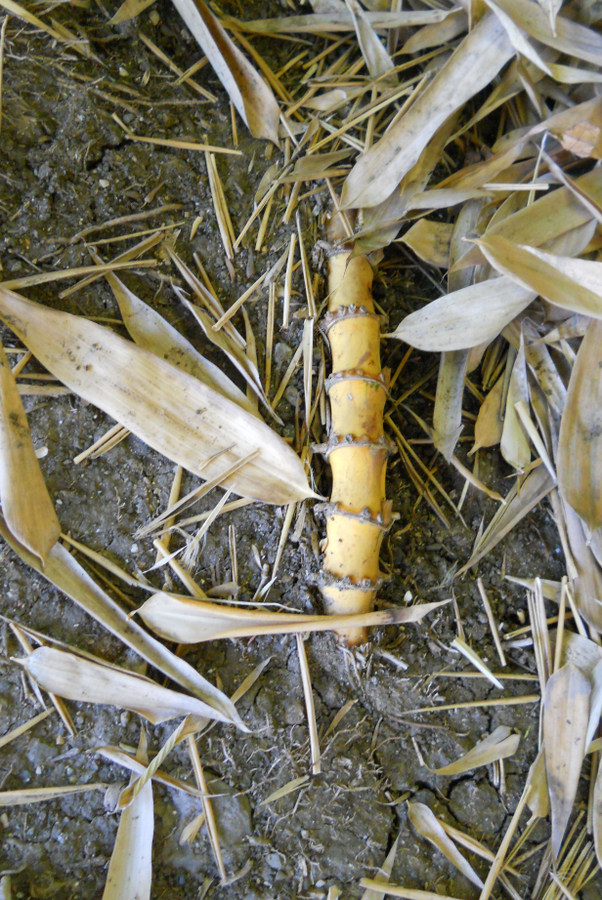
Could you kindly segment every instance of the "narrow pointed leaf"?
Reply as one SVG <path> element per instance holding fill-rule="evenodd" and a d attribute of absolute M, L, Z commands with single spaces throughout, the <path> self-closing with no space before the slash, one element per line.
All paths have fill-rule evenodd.
<path fill-rule="evenodd" d="M 464 773 L 478 767 L 488 765 L 495 761 L 514 755 L 520 743 L 520 735 L 511 733 L 510 729 L 506 726 L 498 726 L 492 733 L 478 743 L 458 760 L 445 766 L 432 770 L 439 775 L 455 775 Z"/>
<path fill-rule="evenodd" d="M 444 830 L 442 826 L 428 806 L 420 802 L 408 802 L 408 816 L 413 826 L 420 835 L 430 842 L 472 883 L 478 887 L 483 887 L 483 882 Z"/>
<path fill-rule="evenodd" d="M 589 326 L 580 348 L 572 371 L 559 433 L 557 469 L 560 490 L 563 497 L 593 531 L 602 525 L 602 376 L 602 320 L 593 320 Z"/>
<path fill-rule="evenodd" d="M 529 403 L 529 393 L 525 355 L 524 339 L 521 333 L 521 338 L 519 350 L 513 365 L 507 396 L 500 448 L 505 460 L 511 465 L 520 470 L 524 469 L 530 461 L 531 455 L 529 441 L 515 407 L 518 402 Z"/>
<path fill-rule="evenodd" d="M 260 447 L 260 454 L 223 485 L 244 496 L 282 505 L 314 494 L 308 486 L 302 463 L 291 448 L 268 426 L 195 378 L 96 323 L 34 303 L 12 292 L 0 288 L 0 316 L 23 341 L 45 367 L 81 397 L 100 408 L 156 450 L 207 480 Z"/>
<path fill-rule="evenodd" d="M 535 293 L 518 286 L 509 278 L 502 276 L 477 284 L 473 284 L 441 297 L 406 317 L 391 336 L 400 339 L 417 348 L 430 351 L 446 351 L 467 349 L 492 340 L 535 298 Z"/>
<path fill-rule="evenodd" d="M 399 182 L 416 162 L 434 134 L 450 115 L 486 86 L 512 57 L 514 50 L 503 26 L 493 13 L 488 13 L 472 29 L 447 62 L 406 113 L 390 127 L 381 140 L 358 161 L 344 184 L 341 200 L 342 208 L 375 206 L 386 199 L 394 185 Z"/>
<path fill-rule="evenodd" d="M 547 683 L 543 707 L 543 730 L 546 771 L 551 808 L 552 836 L 551 844 L 553 857 L 557 858 L 572 809 L 578 785 L 582 764 L 586 749 L 585 743 L 589 714 L 590 682 L 581 670 L 569 663 L 552 675 Z"/>
<path fill-rule="evenodd" d="M 140 713 L 155 725 L 175 717 L 188 715 L 225 721 L 225 717 L 207 704 L 200 700 L 164 687 L 148 678 L 120 668 L 106 665 L 51 647 L 40 647 L 20 662 L 24 669 L 45 690 L 69 700 L 97 704 L 114 706 Z"/>
<path fill-rule="evenodd" d="M 134 799 L 121 813 L 117 834 L 110 861 L 102 900 L 150 900 L 152 877 L 152 848 L 154 828 L 154 811 L 152 781 L 150 779 L 140 790 Z"/>
<path fill-rule="evenodd" d="M 501 375 L 488 393 L 480 408 L 475 425 L 475 442 L 470 451 L 471 455 L 479 449 L 494 446 L 500 442 L 503 429 L 503 417 L 501 404 L 503 395 L 504 379 Z"/>
<path fill-rule="evenodd" d="M 279 107 L 271 90 L 242 53 L 233 43 L 218 20 L 202 0 L 172 0 L 173 4 L 207 57 L 238 112 L 254 137 L 265 138 L 278 144 Z"/>
<path fill-rule="evenodd" d="M 290 614 L 258 610 L 245 610 L 196 600 L 159 591 L 146 601 L 138 611 L 146 624 L 162 637 L 184 643 L 196 643 L 208 640 L 253 636 L 260 634 L 276 634 L 299 633 L 322 630 L 340 629 L 344 627 L 369 626 L 406 623 L 418 621 L 441 604 L 437 603 L 420 604 L 398 609 L 390 609 L 366 614 L 346 616 Z"/>
<path fill-rule="evenodd" d="M 43 478 L 33 445 L 26 416 L 15 379 L 3 348 L 0 343 L 0 504 L 8 526 L 18 541 L 39 558 L 43 564 L 51 547 L 59 540 L 60 526 Z"/>

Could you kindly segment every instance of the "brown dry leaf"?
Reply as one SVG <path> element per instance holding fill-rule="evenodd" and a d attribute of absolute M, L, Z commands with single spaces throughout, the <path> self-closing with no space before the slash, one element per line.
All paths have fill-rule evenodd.
<path fill-rule="evenodd" d="M 516 244 L 500 236 L 486 236 L 476 242 L 489 262 L 502 274 L 511 278 L 526 289 L 534 291 L 555 305 L 576 313 L 602 319 L 602 262 L 572 258 L 544 252 L 534 247 Z"/>
<path fill-rule="evenodd" d="M 560 491 L 565 501 L 575 510 L 592 532 L 602 525 L 602 379 L 599 374 L 602 368 L 602 320 L 592 320 L 583 339 L 572 371 L 560 427 L 558 446 L 557 470 Z"/>
<path fill-rule="evenodd" d="M 430 842 L 472 883 L 478 887 L 483 888 L 483 882 L 453 842 L 428 806 L 419 802 L 408 802 L 407 806 L 409 819 L 418 834 Z"/>
<path fill-rule="evenodd" d="M 502 433 L 500 448 L 504 459 L 518 470 L 523 471 L 531 459 L 530 443 L 516 409 L 516 404 L 523 401 L 528 407 L 529 399 L 529 391 L 525 353 L 524 337 L 521 331 L 519 350 L 513 365 L 508 388 Z"/>
<path fill-rule="evenodd" d="M 59 543 L 55 544 L 48 555 L 44 570 L 35 555 L 18 543 L 0 515 L 0 534 L 24 562 L 40 573 L 52 584 L 71 598 L 74 602 L 135 651 L 150 664 L 197 697 L 214 707 L 232 723 L 246 730 L 233 704 L 226 696 L 185 661 L 174 654 L 165 646 L 150 635 L 126 614 L 92 579 L 69 552 Z"/>
<path fill-rule="evenodd" d="M 256 409 L 248 400 L 246 396 L 219 367 L 202 356 L 184 336 L 151 307 L 143 301 L 120 281 L 113 273 L 107 273 L 106 277 L 110 285 L 118 305 L 126 327 L 133 340 L 139 345 L 198 379 L 252 414 L 257 415 Z"/>
<path fill-rule="evenodd" d="M 587 748 L 585 742 L 589 716 L 590 682 L 586 675 L 570 662 L 551 676 L 547 683 L 543 705 L 543 741 L 548 787 L 550 799 L 552 832 L 551 845 L 553 857 L 557 858 L 572 809 L 578 785 L 582 763 Z"/>
<path fill-rule="evenodd" d="M 432 770 L 437 775 L 456 775 L 469 771 L 478 767 L 488 765 L 495 761 L 512 756 L 518 748 L 520 741 L 520 735 L 511 733 L 511 728 L 505 726 L 498 726 L 492 733 L 478 743 L 458 760 L 445 766 Z"/>
<path fill-rule="evenodd" d="M 503 429 L 502 403 L 504 386 L 504 376 L 500 375 L 492 389 L 488 393 L 480 408 L 475 425 L 475 442 L 469 454 L 475 453 L 478 449 L 494 446 L 500 442 Z"/>
<path fill-rule="evenodd" d="M 526 802 L 534 817 L 547 818 L 550 807 L 545 764 L 544 750 L 540 749 L 536 758 L 529 770 L 527 782 L 527 793 Z"/>
<path fill-rule="evenodd" d="M 312 615 L 272 612 L 256 609 L 248 610 L 209 603 L 164 592 L 157 592 L 137 610 L 146 624 L 162 637 L 184 643 L 196 643 L 209 640 L 270 634 L 300 633 L 349 627 L 370 626 L 416 622 L 433 610 L 441 606 L 441 602 L 414 605 L 398 609 L 391 609 L 351 616 Z"/>
<path fill-rule="evenodd" d="M 467 349 L 492 340 L 502 331 L 504 327 L 530 304 L 537 294 L 518 285 L 505 275 L 467 286 L 437 299 L 407 316 L 390 336 L 402 340 L 419 349 L 431 351 L 446 351 Z"/>
<path fill-rule="evenodd" d="M 115 706 L 139 713 L 155 725 L 175 717 L 189 715 L 227 721 L 227 717 L 203 701 L 161 686 L 149 678 L 124 669 L 95 662 L 64 651 L 49 647 L 40 647 L 19 662 L 43 689 L 67 699 L 82 702 Z"/>
<path fill-rule="evenodd" d="M 493 13 L 488 13 L 474 26 L 439 72 L 405 114 L 395 121 L 378 143 L 359 159 L 345 182 L 341 198 L 341 208 L 374 206 L 384 201 L 403 177 L 418 160 L 421 153 L 435 133 L 452 114 L 489 83 L 512 57 L 514 51 L 503 27 Z"/>
<path fill-rule="evenodd" d="M 218 20 L 202 0 L 172 0 L 173 4 L 207 57 L 238 112 L 254 137 L 267 139 L 278 145 L 279 108 L 272 91 L 242 53 L 233 43 Z"/>
<path fill-rule="evenodd" d="M 110 861 L 102 900 L 149 900 L 151 894 L 152 872 L 152 848 L 154 828 L 154 811 L 152 782 L 150 778 L 140 789 L 131 803 L 121 812 L 119 825 Z M 146 762 L 146 754 L 139 750 L 137 757 L 140 762 Z"/>
<path fill-rule="evenodd" d="M 449 265 L 450 243 L 454 228 L 452 224 L 422 218 L 417 222 L 401 237 L 400 241 L 412 249 L 418 257 L 431 265 L 446 269 Z"/>
<path fill-rule="evenodd" d="M 195 378 L 94 322 L 47 308 L 0 287 L 0 316 L 23 341 L 43 365 L 72 390 L 107 413 L 154 449 L 205 479 L 209 479 L 225 467 L 261 448 L 260 454 L 223 485 L 243 496 L 278 504 L 285 504 L 314 495 L 308 485 L 303 465 L 290 446 L 265 424 Z"/>
<path fill-rule="evenodd" d="M 3 348 L 0 343 L 0 503 L 7 525 L 18 541 L 39 558 L 43 565 L 49 551 L 59 538 L 60 526 L 43 478 L 33 445 L 26 416 L 15 379 Z"/>

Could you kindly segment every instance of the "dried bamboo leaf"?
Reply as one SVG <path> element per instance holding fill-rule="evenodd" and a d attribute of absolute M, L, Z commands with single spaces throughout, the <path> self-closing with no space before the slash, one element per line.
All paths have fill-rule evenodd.
<path fill-rule="evenodd" d="M 50 647 L 40 647 L 19 662 L 24 669 L 44 689 L 68 700 L 114 706 L 139 713 L 155 725 L 175 717 L 188 715 L 227 721 L 227 717 L 201 700 L 164 687 L 148 678 L 118 667 L 110 666 Z"/>
<path fill-rule="evenodd" d="M 218 20 L 202 0 L 172 0 L 173 4 L 207 57 L 238 112 L 254 137 L 265 138 L 278 145 L 279 108 L 272 91 L 241 52 L 233 43 Z"/>
<path fill-rule="evenodd" d="M 528 405 L 529 401 L 529 391 L 525 353 L 524 339 L 521 332 L 520 347 L 513 365 L 508 389 L 501 441 L 500 448 L 505 460 L 521 472 L 527 466 L 531 458 L 530 443 L 516 409 L 516 404 L 522 402 Z"/>
<path fill-rule="evenodd" d="M 430 842 L 472 883 L 478 887 L 483 888 L 483 882 L 453 842 L 428 806 L 419 802 L 408 802 L 407 806 L 409 819 L 418 834 Z"/>
<path fill-rule="evenodd" d="M 467 31 L 468 23 L 468 18 L 464 9 L 451 9 L 443 21 L 425 25 L 410 35 L 400 51 L 401 54 L 412 54 L 451 42 L 454 38 Z"/>
<path fill-rule="evenodd" d="M 546 14 L 552 31 L 555 35 L 556 32 L 555 25 L 557 15 L 562 5 L 562 0 L 537 0 L 542 9 Z"/>
<path fill-rule="evenodd" d="M 478 743 L 458 760 L 446 766 L 431 770 L 439 775 L 457 775 L 511 756 L 517 751 L 520 741 L 520 735 L 511 733 L 511 728 L 505 726 L 498 726 L 492 733 Z"/>
<path fill-rule="evenodd" d="M 514 51 L 503 27 L 493 13 L 488 13 L 476 24 L 435 77 L 405 114 L 390 127 L 381 140 L 358 161 L 345 182 L 341 198 L 342 208 L 375 206 L 385 200 L 395 186 L 418 160 L 421 153 L 437 130 L 451 114 L 487 85 L 511 58 Z"/>
<path fill-rule="evenodd" d="M 502 23 L 517 53 L 527 59 L 547 75 L 552 76 L 550 68 L 537 51 L 535 47 L 531 44 L 522 30 L 515 22 L 512 17 L 505 12 L 494 0 L 483 0 L 487 5 L 496 15 Z"/>
<path fill-rule="evenodd" d="M 390 849 L 382 866 L 381 865 L 376 873 L 377 880 L 389 881 L 391 874 L 401 836 L 401 832 L 395 840 Z M 384 900 L 385 894 L 384 892 L 367 888 L 362 895 L 361 900 Z"/>
<path fill-rule="evenodd" d="M 592 802 L 593 807 L 592 826 L 594 845 L 598 864 L 602 869 L 602 766 L 599 762 L 596 780 L 594 786 Z"/>
<path fill-rule="evenodd" d="M 0 504 L 8 526 L 18 541 L 39 558 L 43 565 L 49 551 L 59 538 L 60 526 L 46 487 L 32 441 L 27 420 L 15 379 L 3 348 L 0 343 Z"/>
<path fill-rule="evenodd" d="M 156 2 L 156 0 L 124 0 L 124 1 L 109 21 L 108 24 L 114 25 L 129 21 L 137 16 Z"/>
<path fill-rule="evenodd" d="M 544 751 L 542 747 L 530 768 L 527 781 L 527 789 L 526 802 L 534 817 L 547 818 L 549 812 L 550 806 L 546 772 Z"/>
<path fill-rule="evenodd" d="M 394 64 L 384 46 L 379 39 L 365 12 L 356 0 L 344 0 L 351 16 L 361 52 L 370 76 L 375 79 L 386 76 L 387 82 L 391 80 L 397 81 L 395 74 L 390 71 L 394 69 Z"/>
<path fill-rule="evenodd" d="M 81 785 L 52 786 L 24 789 L 18 789 L 0 792 L 0 808 L 42 802 L 76 794 L 84 793 L 96 790 L 106 790 L 107 785 L 103 783 L 90 783 Z"/>
<path fill-rule="evenodd" d="M 431 265 L 446 269 L 449 265 L 450 243 L 454 228 L 452 224 L 422 218 L 416 222 L 399 240 L 412 249 L 418 257 Z"/>
<path fill-rule="evenodd" d="M 600 660 L 594 669 L 591 676 L 591 689 L 590 707 L 588 725 L 585 740 L 585 748 L 587 749 L 595 738 L 599 726 L 602 713 L 602 660 Z"/>
<path fill-rule="evenodd" d="M 588 677 L 592 678 L 594 671 L 602 660 L 602 648 L 595 642 L 581 635 L 574 632 L 564 631 L 563 635 L 562 656 L 562 664 L 572 663 L 584 672 Z"/>
<path fill-rule="evenodd" d="M 586 750 L 585 740 L 589 715 L 590 682 L 581 670 L 569 663 L 550 677 L 546 687 L 543 706 L 543 734 L 546 771 L 550 799 L 552 832 L 551 845 L 553 857 L 557 858 L 572 809 L 577 789 L 582 763 Z"/>
<path fill-rule="evenodd" d="M 457 575 L 463 574 L 487 554 L 554 488 L 555 484 L 545 467 L 541 465 L 532 471 L 523 479 L 512 488 L 506 500 L 506 504 L 500 507 L 479 539 L 468 562 L 458 571 Z"/>
<path fill-rule="evenodd" d="M 70 597 L 74 602 L 135 651 L 150 664 L 197 697 L 219 710 L 229 721 L 246 730 L 232 702 L 220 691 L 184 660 L 179 658 L 127 616 L 125 612 L 100 588 L 67 550 L 59 543 L 55 544 L 48 555 L 46 565 L 43 570 L 36 556 L 18 543 L 6 526 L 4 520 L 0 515 L 0 534 L 24 562 L 40 573 L 51 583 Z"/>
<path fill-rule="evenodd" d="M 534 291 L 555 305 L 579 314 L 591 316 L 598 319 L 602 319 L 602 262 L 572 258 L 544 252 L 534 247 L 516 244 L 500 236 L 486 236 L 476 242 L 489 262 L 502 274 L 511 278 L 526 289 Z"/>
<path fill-rule="evenodd" d="M 237 30 L 258 34 L 269 35 L 294 33 L 301 34 L 313 34 L 348 32 L 354 31 L 354 21 L 349 11 L 337 5 L 334 9 L 330 6 L 328 11 L 296 16 L 286 16 L 244 21 L 227 17 L 224 21 L 235 23 Z M 364 12 L 364 16 L 371 28 L 378 31 L 439 22 L 451 15 L 449 10 L 408 10 L 390 11 L 385 9 L 372 12 Z"/>
<path fill-rule="evenodd" d="M 390 336 L 402 340 L 419 349 L 431 351 L 447 351 L 468 349 L 490 341 L 500 333 L 506 325 L 531 303 L 536 294 L 519 286 L 505 275 L 467 286 L 437 299 L 407 316 Z"/>
<path fill-rule="evenodd" d="M 417 889 L 407 888 L 400 885 L 392 884 L 380 879 L 362 878 L 359 883 L 360 886 L 386 896 L 390 896 L 400 898 L 404 900 L 456 900 L 456 898 L 436 892 Z"/>
<path fill-rule="evenodd" d="M 592 532 L 602 525 L 602 380 L 598 375 L 602 367 L 602 322 L 596 319 L 591 322 L 583 339 L 572 371 L 559 433 L 557 466 L 559 488 L 564 500 L 574 509 Z"/>
<path fill-rule="evenodd" d="M 475 441 L 470 453 L 475 453 L 478 449 L 494 446 L 500 442 L 503 429 L 502 403 L 504 387 L 504 378 L 502 374 L 487 395 L 479 410 L 475 426 Z"/>
<path fill-rule="evenodd" d="M 131 804 L 122 811 L 115 841 L 110 861 L 102 900 L 150 900 L 152 877 L 152 847 L 154 828 L 154 811 L 152 781 L 149 779 L 138 792 Z"/>
<path fill-rule="evenodd" d="M 588 539 L 586 526 L 582 520 L 568 503 L 562 503 L 562 513 L 566 527 L 566 532 L 570 551 L 574 577 L 573 585 L 576 605 L 579 612 L 595 630 L 602 631 L 602 569 L 592 551 L 591 543 Z"/>
<path fill-rule="evenodd" d="M 248 610 L 209 603 L 159 591 L 143 604 L 138 611 L 146 624 L 162 637 L 184 643 L 196 643 L 208 640 L 252 636 L 260 634 L 276 634 L 297 633 L 353 627 L 408 623 L 418 621 L 442 603 L 419 604 L 399 609 L 390 609 L 366 614 L 341 616 L 307 615 L 264 611 L 260 609 Z"/>
<path fill-rule="evenodd" d="M 495 0 L 499 7 L 522 29 L 533 38 L 567 55 L 599 65 L 602 58 L 602 37 L 592 30 L 568 18 L 557 16 L 553 28 L 548 17 L 539 5 L 528 0 Z"/>
<path fill-rule="evenodd" d="M 462 403 L 468 355 L 468 351 L 463 350 L 442 353 L 437 383 L 435 403 L 433 415 L 433 441 L 435 446 L 449 463 L 463 427 L 462 420 Z"/>
<path fill-rule="evenodd" d="M 260 455 L 233 476 L 224 486 L 242 495 L 274 503 L 287 503 L 313 495 L 308 485 L 302 463 L 291 448 L 265 424 L 191 376 L 94 322 L 50 309 L 0 288 L 0 316 L 56 377 L 85 399 L 102 409 L 156 450 L 206 479 L 260 447 Z"/>
<path fill-rule="evenodd" d="M 202 356 L 184 336 L 151 307 L 143 301 L 120 281 L 113 273 L 107 273 L 106 277 L 111 287 L 128 332 L 134 341 L 139 345 L 198 379 L 252 414 L 257 416 L 257 412 L 246 396 L 219 367 Z"/>

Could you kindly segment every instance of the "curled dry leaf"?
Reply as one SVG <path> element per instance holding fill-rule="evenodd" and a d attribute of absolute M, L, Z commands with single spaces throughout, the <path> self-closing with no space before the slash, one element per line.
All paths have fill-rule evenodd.
<path fill-rule="evenodd" d="M 454 775 L 466 772 L 478 767 L 488 765 L 495 761 L 512 756 L 518 748 L 520 741 L 520 735 L 511 733 L 511 728 L 505 726 L 498 726 L 492 733 L 478 743 L 458 760 L 448 765 L 432 770 L 438 775 Z"/>
<path fill-rule="evenodd" d="M 53 506 L 47 491 L 33 445 L 26 416 L 15 379 L 3 348 L 0 343 L 0 504 L 8 527 L 17 540 L 39 559 L 43 564 L 51 548 L 59 540 L 60 526 Z"/>
<path fill-rule="evenodd" d="M 345 182 L 341 198 L 342 208 L 375 206 L 385 200 L 404 176 L 418 160 L 421 153 L 437 130 L 453 113 L 487 85 L 513 56 L 514 50 L 504 28 L 493 13 L 488 13 L 474 26 L 439 72 L 405 114 L 396 120 L 381 139 L 356 164 Z"/>
<path fill-rule="evenodd" d="M 155 724 L 180 716 L 188 715 L 227 721 L 226 717 L 217 710 L 200 700 L 164 687 L 148 678 L 118 667 L 110 666 L 50 647 L 40 647 L 20 662 L 28 674 L 32 676 L 41 687 L 66 699 L 83 702 L 115 706 L 137 712 Z"/>
<path fill-rule="evenodd" d="M 579 780 L 583 758 L 587 749 L 585 743 L 589 716 L 590 694 L 590 681 L 580 669 L 569 663 L 549 678 L 546 688 L 543 707 L 543 731 L 545 762 L 551 809 L 552 834 L 551 843 L 553 857 L 557 858 L 573 805 Z"/>
<path fill-rule="evenodd" d="M 419 349 L 431 351 L 446 351 L 467 349 L 492 340 L 536 297 L 535 293 L 519 286 L 504 275 L 481 283 L 467 286 L 437 299 L 407 316 L 390 336 L 400 339 Z"/>
<path fill-rule="evenodd" d="M 0 287 L 0 316 L 23 341 L 43 365 L 72 390 L 107 413 L 156 450 L 203 478 L 210 479 L 225 467 L 261 447 L 261 453 L 223 485 L 242 495 L 272 503 L 285 504 L 314 495 L 308 485 L 302 463 L 291 448 L 264 423 L 203 383 L 146 350 L 91 321 L 42 306 Z"/>
<path fill-rule="evenodd" d="M 430 842 L 472 883 L 478 887 L 483 888 L 483 882 L 453 842 L 428 806 L 419 802 L 408 802 L 407 806 L 409 819 L 416 831 L 423 837 Z"/>
<path fill-rule="evenodd" d="M 602 321 L 594 319 L 589 326 L 583 339 L 572 371 L 559 433 L 557 468 L 560 492 L 564 498 L 593 532 L 602 525 L 602 378 L 600 374 L 602 367 Z"/>
<path fill-rule="evenodd" d="M 146 601 L 138 611 L 146 624 L 162 637 L 184 643 L 196 643 L 209 640 L 270 634 L 298 633 L 322 630 L 339 630 L 344 627 L 359 627 L 416 622 L 433 610 L 441 606 L 441 602 L 415 605 L 399 609 L 391 609 L 357 615 L 309 615 L 272 612 L 259 609 L 247 610 L 209 603 L 159 591 Z"/>
<path fill-rule="evenodd" d="M 172 0 L 173 4 L 207 57 L 238 112 L 254 137 L 269 139 L 278 146 L 279 107 L 271 90 L 242 53 L 233 43 L 218 20 L 202 0 Z"/>

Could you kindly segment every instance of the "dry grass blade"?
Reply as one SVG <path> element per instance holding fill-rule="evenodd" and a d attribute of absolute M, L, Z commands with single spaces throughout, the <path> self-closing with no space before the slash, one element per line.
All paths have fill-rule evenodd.
<path fill-rule="evenodd" d="M 475 26 L 433 80 L 405 114 L 393 124 L 380 141 L 359 160 L 345 182 L 341 198 L 341 208 L 376 206 L 389 196 L 396 185 L 418 160 L 421 153 L 437 130 L 453 113 L 488 84 L 511 58 L 514 51 L 503 27 L 492 13 L 488 13 Z"/>
<path fill-rule="evenodd" d="M 358 615 L 311 615 L 271 612 L 261 609 L 247 610 L 209 603 L 164 592 L 157 592 L 137 610 L 145 622 L 160 636 L 183 643 L 196 643 L 208 640 L 269 634 L 301 633 L 355 626 L 371 626 L 415 622 L 448 601 L 415 605 L 400 609 L 392 609 Z"/>
<path fill-rule="evenodd" d="M 480 766 L 488 765 L 495 761 L 511 756 L 517 751 L 520 741 L 520 736 L 516 734 L 511 734 L 511 730 L 506 726 L 498 726 L 492 733 L 478 743 L 458 760 L 448 765 L 432 770 L 439 775 L 455 775 L 469 771 Z"/>
<path fill-rule="evenodd" d="M 217 19 L 202 0 L 172 0 L 173 4 L 207 57 L 241 117 L 254 137 L 265 138 L 278 144 L 278 131 L 279 111 L 277 103 L 270 89 L 244 56 L 232 42 Z"/>
<path fill-rule="evenodd" d="M 470 882 L 478 887 L 482 888 L 483 882 L 453 842 L 446 833 L 441 824 L 428 806 L 419 802 L 409 802 L 407 806 L 409 819 L 416 831 L 423 837 L 434 845 Z"/>
<path fill-rule="evenodd" d="M 129 21 L 137 16 L 151 5 L 157 0 L 124 0 L 124 1 L 109 21 L 109 24 L 120 24 Z"/>
<path fill-rule="evenodd" d="M 19 789 L 0 792 L 0 808 L 43 802 L 60 798 L 66 796 L 98 790 L 104 791 L 108 785 L 101 783 L 91 783 L 82 785 L 53 786 L 25 789 Z"/>
<path fill-rule="evenodd" d="M 594 844 L 598 864 L 602 869 L 602 766 L 598 763 L 598 770 L 595 782 L 593 794 L 593 818 L 592 827 Z"/>
<path fill-rule="evenodd" d="M 243 723 L 230 700 L 191 666 L 150 635 L 127 615 L 92 579 L 67 550 L 58 542 L 48 555 L 46 566 L 43 570 L 37 558 L 16 541 L 0 516 L 0 534 L 27 565 L 31 566 L 94 618 L 153 666 L 200 699 L 216 707 L 226 718 L 244 729 Z"/>
<path fill-rule="evenodd" d="M 587 748 L 585 742 L 589 716 L 589 705 L 591 688 L 589 680 L 580 669 L 570 663 L 550 677 L 546 689 L 543 706 L 543 732 L 546 773 L 550 798 L 552 831 L 551 846 L 554 859 L 558 856 L 575 798 L 583 759 Z"/>
<path fill-rule="evenodd" d="M 529 400 L 529 392 L 525 354 L 524 336 L 521 332 L 519 349 L 513 365 L 508 388 L 503 426 L 500 447 L 504 459 L 517 470 L 522 471 L 526 468 L 531 459 L 530 444 L 524 428 L 520 420 L 515 406 L 520 402 L 528 404 Z"/>
<path fill-rule="evenodd" d="M 377 79 L 387 75 L 394 68 L 394 64 L 385 48 L 379 39 L 366 14 L 357 0 L 344 0 L 351 15 L 359 46 L 371 78 Z M 396 79 L 394 74 L 389 74 L 387 80 Z"/>
<path fill-rule="evenodd" d="M 376 879 L 389 881 L 391 874 L 397 851 L 400 840 L 401 834 L 398 835 L 391 847 L 382 866 L 380 866 L 376 874 Z M 385 895 L 382 891 L 378 891 L 373 889 L 367 888 L 363 894 L 361 900 L 384 900 Z"/>
<path fill-rule="evenodd" d="M 130 805 L 121 812 L 117 834 L 110 861 L 102 900 L 149 900 L 151 894 L 152 872 L 152 847 L 154 828 L 154 811 L 152 782 L 150 778 L 139 791 Z M 140 748 L 137 757 L 141 763 L 146 762 L 146 755 Z"/>
<path fill-rule="evenodd" d="M 10 743 L 42 721 L 52 714 L 56 710 L 52 709 L 46 709 L 23 724 L 0 736 L 0 749 Z"/>
<path fill-rule="evenodd" d="M 137 712 L 155 724 L 183 715 L 191 715 L 227 721 L 227 717 L 204 702 L 164 687 L 148 678 L 126 670 L 96 662 L 51 647 L 41 647 L 19 662 L 43 689 L 66 699 L 113 706 Z"/>
<path fill-rule="evenodd" d="M 558 447 L 557 471 L 560 490 L 564 500 L 575 510 L 591 531 L 601 527 L 602 521 L 602 380 L 598 375 L 602 362 L 602 322 L 594 319 L 589 326 L 578 353 L 572 372 L 561 422 Z"/>
<path fill-rule="evenodd" d="M 291 448 L 265 424 L 198 380 L 145 350 L 93 322 L 47 308 L 5 290 L 0 290 L 0 316 L 21 337 L 43 365 L 80 396 L 102 409 L 156 450 L 203 478 L 210 478 L 217 473 L 216 467 L 231 463 L 260 447 L 261 454 L 224 485 L 243 496 L 279 504 L 314 496 L 308 485 L 302 463 Z M 217 462 L 214 454 L 224 451 Z"/>
<path fill-rule="evenodd" d="M 15 379 L 3 348 L 0 343 L 0 502 L 7 525 L 17 540 L 38 557 L 43 565 L 50 550 L 59 538 L 60 526 L 46 487 L 34 449 L 27 420 Z"/>
<path fill-rule="evenodd" d="M 405 900 L 456 900 L 456 898 L 438 893 L 424 890 L 408 888 L 398 885 L 393 885 L 383 880 L 377 879 L 364 878 L 360 880 L 360 886 L 372 891 L 378 895 L 402 898 Z"/>
<path fill-rule="evenodd" d="M 467 286 L 437 299 L 407 316 L 390 336 L 402 340 L 419 349 L 430 351 L 450 351 L 468 349 L 492 340 L 536 297 L 535 293 L 518 285 L 505 275 L 480 283 Z"/>

